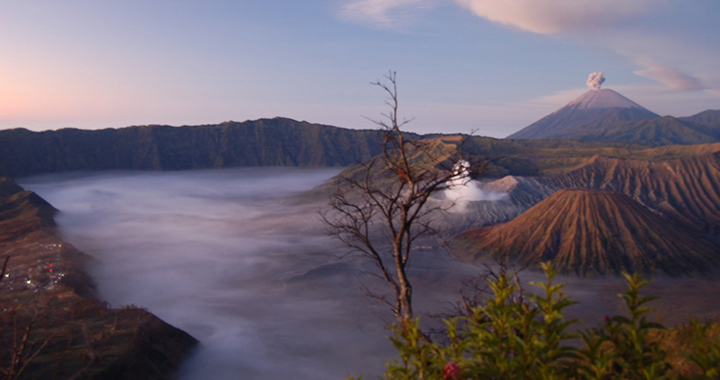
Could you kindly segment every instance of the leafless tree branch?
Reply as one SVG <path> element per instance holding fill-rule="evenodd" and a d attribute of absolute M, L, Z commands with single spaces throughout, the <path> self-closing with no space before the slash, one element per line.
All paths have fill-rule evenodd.
<path fill-rule="evenodd" d="M 401 129 L 414 119 L 398 119 L 399 106 L 396 73 L 391 71 L 384 76 L 385 80 L 371 83 L 384 91 L 389 112 L 381 113 L 382 118 L 378 120 L 367 118 L 383 131 L 382 154 L 359 167 L 344 179 L 330 200 L 330 211 L 322 216 L 327 232 L 353 251 L 372 261 L 379 272 L 379 277 L 385 281 L 392 290 L 395 299 L 391 301 L 387 295 L 378 296 L 365 286 L 360 286 L 363 293 L 390 306 L 399 322 L 409 321 L 413 317 L 412 302 L 412 288 L 407 271 L 415 243 L 420 239 L 437 234 L 437 229 L 432 225 L 434 214 L 448 210 L 447 208 L 431 202 L 431 196 L 453 186 L 459 176 L 452 168 L 463 155 L 462 146 L 467 139 L 463 138 L 458 145 L 454 155 L 447 152 L 438 142 L 408 139 Z M 474 170 L 485 166 L 479 162 L 472 162 Z"/>

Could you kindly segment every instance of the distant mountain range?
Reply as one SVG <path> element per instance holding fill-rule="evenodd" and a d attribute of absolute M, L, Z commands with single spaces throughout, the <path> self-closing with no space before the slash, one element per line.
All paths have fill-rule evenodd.
<path fill-rule="evenodd" d="M 655 146 L 678 144 L 696 144 L 720 142 L 720 111 L 708 110 L 693 116 L 678 118 L 670 116 L 661 117 L 611 89 L 600 89 L 590 90 L 565 106 L 525 128 L 507 137 L 509 139 L 575 140 L 582 141 L 623 142 Z"/>
<path fill-rule="evenodd" d="M 671 274 L 700 272 L 697 265 L 707 265 L 708 243 L 719 257 L 720 249 L 710 240 L 720 237 L 720 144 L 674 145 L 651 148 L 647 145 L 686 144 L 720 140 L 713 137 L 720 128 L 720 111 L 708 111 L 686 118 L 660 117 L 612 90 L 592 90 L 566 106 L 516 134 L 528 139 L 500 139 L 473 137 L 466 141 L 463 151 L 488 157 L 490 161 L 486 175 L 495 179 L 478 184 L 483 190 L 508 194 L 499 200 L 471 202 L 464 214 L 445 216 L 451 231 L 460 232 L 471 227 L 498 228 L 483 234 L 498 250 L 493 251 L 480 240 L 476 241 L 475 254 L 485 257 L 505 247 L 521 262 L 550 255 L 545 250 L 554 250 L 567 271 L 584 275 L 612 273 L 631 268 L 663 271 Z M 197 126 L 147 126 L 100 130 L 63 129 L 58 131 L 34 132 L 21 129 L 0 131 L 0 176 L 18 176 L 77 170 L 173 170 L 251 166 L 351 166 L 381 153 L 382 132 L 377 130 L 352 130 L 280 118 Z M 585 258 L 578 258 L 578 251 L 560 251 L 555 243 L 546 246 L 540 256 L 528 245 L 518 248 L 515 241 L 528 238 L 513 229 L 530 230 L 529 226 L 545 225 L 540 219 L 527 222 L 529 209 L 553 198 L 559 192 L 566 195 L 565 204 L 581 200 L 595 209 L 608 206 L 606 224 L 590 222 L 593 212 L 571 207 L 559 212 L 577 214 L 576 223 L 589 222 L 582 228 L 546 236 L 546 241 L 573 241 L 597 237 L 597 244 L 575 244 Z M 423 136 L 408 134 L 411 139 L 427 138 L 439 157 L 451 157 L 461 139 L 443 135 Z M 615 257 L 613 239 L 622 239 L 621 226 L 644 238 L 632 241 L 624 258 Z M 673 263 L 679 256 L 668 247 L 685 247 L 688 263 Z M 562 190 L 575 188 L 604 190 L 571 197 Z M 685 245 L 667 240 L 674 225 L 687 234 L 678 236 Z M 629 225 L 626 214 L 639 214 L 636 225 Z M 599 239 L 607 231 L 618 231 L 618 236 Z M 642 257 L 658 257 L 656 264 L 647 263 Z M 357 168 L 350 167 L 345 175 L 357 174 Z M 551 215 L 556 209 L 548 207 L 542 214 Z M 595 260 L 592 268 L 588 262 L 607 255 L 603 262 Z M 337 180 L 320 191 L 342 182 Z M 576 257 L 572 263 L 562 257 Z"/>
<path fill-rule="evenodd" d="M 32 132 L 24 129 L 0 130 L 0 176 L 19 177 L 43 173 L 79 170 L 176 170 L 249 166 L 349 166 L 380 153 L 381 132 L 377 130 L 353 130 L 280 118 L 240 122 L 227 122 L 215 125 L 173 127 L 156 125 L 97 130 L 62 129 L 57 131 Z M 418 136 L 407 134 L 414 138 Z"/>

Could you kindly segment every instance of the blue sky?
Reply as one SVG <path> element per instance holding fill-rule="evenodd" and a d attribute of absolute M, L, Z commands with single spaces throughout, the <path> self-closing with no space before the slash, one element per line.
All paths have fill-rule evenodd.
<path fill-rule="evenodd" d="M 714 0 L 321 0 L 91 1 L 87 0 L 39 1 L 0 1 L 0 128 L 54 129 L 67 127 L 102 128 L 149 124 L 189 125 L 280 116 L 352 128 L 373 128 L 362 116 L 374 117 L 383 111 L 383 92 L 369 84 L 391 69 L 398 72 L 402 115 L 416 118 L 407 128 L 419 132 L 466 132 L 477 128 L 477 134 L 503 137 L 522 128 L 586 91 L 585 80 L 590 72 L 603 71 L 607 80 L 604 87 L 615 89 L 658 114 L 682 116 L 720 107 L 720 1 Z"/>

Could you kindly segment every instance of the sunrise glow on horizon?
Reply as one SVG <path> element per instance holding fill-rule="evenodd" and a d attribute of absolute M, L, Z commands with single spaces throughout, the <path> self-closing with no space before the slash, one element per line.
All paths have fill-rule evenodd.
<path fill-rule="evenodd" d="M 476 128 L 478 134 L 504 138 L 588 91 L 585 81 L 589 73 L 603 71 L 607 81 L 602 87 L 613 89 L 659 115 L 687 116 L 708 109 L 720 109 L 720 25 L 720 4 L 715 0 L 680 1 L 676 0 L 508 0 L 501 3 L 490 0 L 393 0 L 229 1 L 90 1 L 56 2 L 44 0 L 31 2 L 4 2 L 0 8 L 0 128 L 54 129 L 71 127 L 93 129 L 151 124 L 190 125 L 280 117 L 350 128 L 373 128 L 363 116 L 374 116 L 383 111 L 382 93 L 369 84 L 391 69 L 398 72 L 402 113 L 416 119 L 407 129 L 419 132 L 468 132 Z"/>

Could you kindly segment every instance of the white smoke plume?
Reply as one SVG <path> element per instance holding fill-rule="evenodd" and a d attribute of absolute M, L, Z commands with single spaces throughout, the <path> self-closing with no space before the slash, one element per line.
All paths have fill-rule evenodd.
<path fill-rule="evenodd" d="M 590 74 L 586 82 L 587 86 L 595 90 L 600 90 L 601 86 L 605 81 L 605 79 L 602 71 L 598 72 L 594 72 Z"/>
<path fill-rule="evenodd" d="M 496 201 L 504 198 L 507 194 L 501 194 L 490 192 L 486 192 L 479 188 L 476 182 L 471 179 L 469 171 L 470 167 L 470 163 L 465 160 L 460 160 L 454 165 L 453 170 L 454 176 L 450 181 L 450 185 L 448 189 L 444 190 L 444 198 L 454 202 L 454 206 L 449 210 L 455 212 L 465 212 L 467 208 L 468 203 L 474 201 Z"/>

